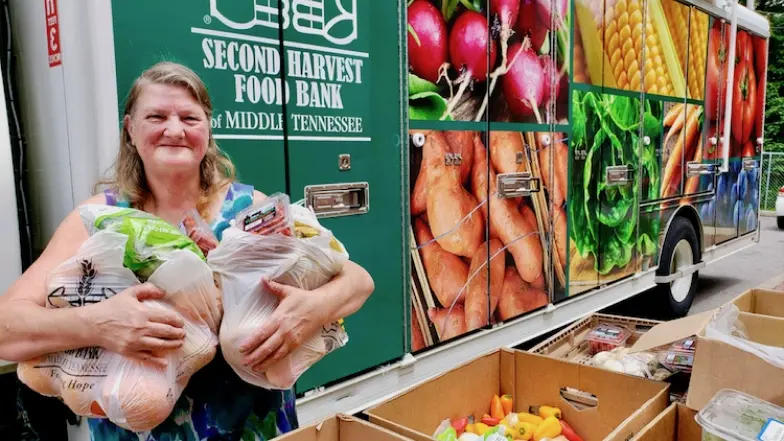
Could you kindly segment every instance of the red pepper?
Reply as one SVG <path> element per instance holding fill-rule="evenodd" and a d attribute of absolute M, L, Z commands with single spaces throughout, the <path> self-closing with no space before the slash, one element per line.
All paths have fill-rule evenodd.
<path fill-rule="evenodd" d="M 455 430 L 456 431 L 458 438 L 464 432 L 469 422 L 467 417 L 464 417 L 460 418 L 454 419 L 451 421 L 451 425 Z"/>
<path fill-rule="evenodd" d="M 562 429 L 562 435 L 569 441 L 583 441 L 583 439 L 579 436 L 577 434 L 571 426 L 566 423 L 562 418 L 560 422 Z"/>
<path fill-rule="evenodd" d="M 481 420 L 482 423 L 487 425 L 491 427 L 497 426 L 501 422 L 501 418 L 497 418 L 489 416 L 484 416 Z"/>

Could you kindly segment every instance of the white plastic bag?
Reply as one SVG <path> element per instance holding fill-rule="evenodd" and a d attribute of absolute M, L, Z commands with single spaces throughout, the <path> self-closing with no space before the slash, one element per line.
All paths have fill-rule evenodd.
<path fill-rule="evenodd" d="M 149 274 L 148 281 L 166 292 L 164 299 L 143 301 L 149 306 L 178 311 L 184 319 L 185 340 L 180 348 L 163 353 L 168 363 L 166 368 L 124 357 L 101 348 L 84 348 L 46 355 L 19 364 L 17 372 L 21 381 L 42 395 L 60 397 L 74 413 L 83 416 L 108 418 L 119 426 L 138 432 L 149 430 L 163 422 L 169 415 L 191 376 L 215 357 L 221 312 L 219 294 L 209 266 L 179 237 L 153 217 L 133 210 L 123 212 L 134 219 L 135 225 L 128 224 L 129 219 L 117 218 L 118 222 L 88 229 L 91 235 L 74 257 L 54 269 L 47 279 L 48 294 L 46 306 L 50 308 L 80 307 L 105 300 L 140 282 L 139 277 L 124 264 L 135 260 L 141 274 Z M 83 218 L 90 219 L 95 212 L 118 214 L 121 209 L 88 206 L 82 209 Z M 144 237 L 139 231 L 148 231 L 151 237 Z M 125 222 L 125 228 L 116 228 Z"/>
<path fill-rule="evenodd" d="M 243 355 L 238 351 L 241 343 L 263 324 L 274 311 L 278 304 L 278 298 L 264 290 L 261 282 L 263 278 L 308 290 L 322 286 L 340 272 L 348 257 L 346 250 L 327 229 L 323 228 L 309 209 L 295 205 L 290 205 L 296 236 L 291 237 L 280 234 L 268 236 L 251 234 L 234 227 L 225 229 L 221 243 L 208 255 L 208 262 L 220 277 L 224 311 L 219 337 L 222 353 L 226 361 L 243 380 L 254 385 L 270 389 L 290 389 L 302 373 L 328 353 L 347 344 L 348 337 L 339 322 L 326 326 L 287 356 L 271 366 L 263 373 L 257 373 L 242 363 Z"/>
<path fill-rule="evenodd" d="M 753 354 L 765 360 L 776 367 L 784 369 L 784 348 L 775 347 L 761 344 L 749 340 L 742 322 L 738 320 L 740 313 L 738 307 L 733 304 L 729 304 L 722 307 L 715 313 L 706 327 L 705 332 L 705 336 L 712 339 L 719 340 L 725 343 Z"/>

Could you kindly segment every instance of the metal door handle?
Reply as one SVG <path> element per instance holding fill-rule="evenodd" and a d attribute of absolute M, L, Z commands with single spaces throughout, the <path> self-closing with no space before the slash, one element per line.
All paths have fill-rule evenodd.
<path fill-rule="evenodd" d="M 313 210 L 317 217 L 321 218 L 346 216 L 351 215 L 364 214 L 369 211 L 369 186 L 367 182 L 359 182 L 357 183 L 349 183 L 306 186 L 304 190 L 305 196 L 305 206 Z"/>
<path fill-rule="evenodd" d="M 695 161 L 691 161 L 687 163 L 687 177 L 703 175 L 717 174 L 716 173 L 718 169 L 715 164 L 711 163 L 703 163 Z"/>
<path fill-rule="evenodd" d="M 619 166 L 610 166 L 606 167 L 606 181 L 608 185 L 616 186 L 625 185 L 631 183 L 631 175 L 633 174 L 633 170 L 630 166 L 626 165 L 621 165 Z"/>
<path fill-rule="evenodd" d="M 539 178 L 534 178 L 530 172 L 514 172 L 512 173 L 498 174 L 496 178 L 497 193 L 500 198 L 514 198 L 523 196 L 527 196 L 540 190 L 540 182 Z"/>

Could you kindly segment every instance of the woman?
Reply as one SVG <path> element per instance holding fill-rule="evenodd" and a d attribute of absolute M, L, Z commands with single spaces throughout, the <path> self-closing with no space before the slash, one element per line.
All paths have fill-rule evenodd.
<path fill-rule="evenodd" d="M 178 226 L 184 212 L 195 207 L 211 225 L 218 239 L 237 212 L 266 197 L 251 187 L 234 181 L 234 166 L 218 149 L 211 131 L 212 106 L 205 85 L 193 71 L 179 64 L 163 62 L 150 68 L 135 81 L 126 104 L 119 152 L 109 190 L 88 199 L 82 204 L 112 204 L 142 209 Z M 60 225 L 43 253 L 0 300 L 0 359 L 16 361 L 26 360 L 48 353 L 84 347 L 99 346 L 123 355 L 155 362 L 154 351 L 179 347 L 184 337 L 183 319 L 175 313 L 165 314 L 144 304 L 141 300 L 160 297 L 164 294 L 149 284 L 132 287 L 101 303 L 71 309 L 45 309 L 46 277 L 55 267 L 75 254 L 88 235 L 75 209 Z M 219 354 L 214 361 L 194 375 L 169 418 L 149 434 L 135 434 L 118 427 L 106 419 L 90 419 L 89 424 L 93 441 L 156 440 L 212 440 L 269 439 L 298 427 L 293 391 L 268 391 L 242 382 Z M 356 312 L 375 288 L 368 272 L 349 261 L 340 275 L 317 290 L 309 291 L 267 282 L 269 290 L 281 298 L 279 306 L 269 321 L 242 345 L 246 363 L 260 371 L 290 352 L 323 325 Z"/>

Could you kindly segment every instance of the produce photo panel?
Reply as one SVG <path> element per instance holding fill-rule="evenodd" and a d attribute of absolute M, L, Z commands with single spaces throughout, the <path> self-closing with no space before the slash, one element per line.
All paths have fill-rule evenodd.
<path fill-rule="evenodd" d="M 543 191 L 524 194 L 516 189 L 538 181 L 549 188 L 548 182 L 553 177 L 549 170 L 549 150 L 542 150 L 542 144 L 551 142 L 549 132 L 539 133 L 508 131 L 491 131 L 489 135 L 489 164 L 485 162 L 478 145 L 472 181 L 472 187 L 477 200 L 488 200 L 484 214 L 489 227 L 489 241 L 491 253 L 489 274 L 491 321 L 496 322 L 504 321 L 548 305 L 551 282 L 549 271 L 550 263 L 545 236 L 551 228 L 548 203 Z M 489 174 L 486 185 L 481 181 L 489 167 Z"/>
<path fill-rule="evenodd" d="M 752 36 L 748 31 L 739 28 L 737 32 L 734 74 L 732 85 L 731 152 L 731 158 L 752 157 L 756 156 L 755 121 L 755 115 L 758 109 L 757 103 L 758 97 L 757 89 L 758 83 L 755 62 L 755 53 Z"/>
<path fill-rule="evenodd" d="M 551 136 L 552 142 L 545 145 L 542 150 L 544 154 L 540 154 L 540 164 L 547 158 L 552 159 L 552 174 L 546 164 L 542 168 L 542 177 L 548 205 L 551 209 L 552 229 L 551 256 L 553 277 L 553 298 L 555 303 L 568 297 L 568 287 L 567 283 L 568 277 L 567 269 L 568 261 L 568 219 L 567 215 L 568 207 L 567 202 L 569 187 L 568 175 L 569 159 L 569 140 L 566 133 L 554 132 Z"/>
<path fill-rule="evenodd" d="M 646 99 L 645 103 L 643 119 L 643 136 L 641 148 L 640 165 L 641 181 L 641 192 L 640 196 L 641 202 L 655 200 L 659 198 L 661 185 L 662 147 L 663 140 L 662 138 L 664 103 L 659 100 Z"/>
<path fill-rule="evenodd" d="M 699 214 L 701 223 L 703 227 L 703 246 L 706 248 L 713 246 L 715 243 L 715 228 L 716 198 L 711 198 L 713 199 L 703 201 L 694 205 L 694 207 Z"/>
<path fill-rule="evenodd" d="M 641 266 L 641 271 L 645 271 L 657 265 L 659 255 L 662 230 L 662 225 L 660 211 L 657 205 L 649 205 L 640 209 L 640 233 L 638 241 L 638 251 L 640 256 Z"/>
<path fill-rule="evenodd" d="M 664 102 L 664 116 L 662 121 L 663 129 L 663 138 L 661 156 L 662 160 L 660 193 L 658 198 L 665 199 L 672 198 L 682 194 L 682 181 L 684 165 L 684 152 L 687 135 L 687 105 L 683 102 Z M 694 135 L 689 139 L 693 142 Z M 699 140 L 699 136 L 695 137 Z"/>
<path fill-rule="evenodd" d="M 573 79 L 575 83 L 591 85 L 599 87 L 603 86 L 603 71 L 605 64 L 605 39 L 603 30 L 604 20 L 605 0 L 574 0 L 575 21 L 574 32 L 573 63 Z"/>
<path fill-rule="evenodd" d="M 489 80 L 490 120 L 496 122 L 515 122 L 541 124 L 568 123 L 569 58 L 570 22 L 569 4 L 567 0 L 521 1 L 513 0 L 490 1 L 492 33 L 499 43 L 500 63 L 491 69 Z"/>
<path fill-rule="evenodd" d="M 708 46 L 709 24 L 709 16 L 707 13 L 692 7 L 689 14 L 688 53 L 688 67 L 685 71 L 687 76 L 687 86 L 688 98 L 701 101 L 705 98 L 705 87 L 706 69 Z M 668 20 L 672 28 L 672 23 Z"/>
<path fill-rule="evenodd" d="M 455 338 L 467 332 L 489 324 L 490 297 L 487 291 L 488 267 L 487 218 L 485 212 L 487 205 L 487 152 L 485 146 L 486 132 L 465 131 L 410 130 L 410 193 L 412 281 L 412 327 L 420 330 L 425 347 Z M 495 252 L 501 247 L 490 241 L 490 252 Z"/>
<path fill-rule="evenodd" d="M 500 62 L 500 47 L 492 32 L 484 2 L 465 2 L 453 0 L 412 0 L 407 7 L 409 106 L 409 116 L 411 120 L 429 120 L 484 121 L 486 113 L 489 70 L 495 69 Z"/>
<path fill-rule="evenodd" d="M 643 77 L 641 73 L 641 69 L 651 69 L 655 64 L 651 62 L 645 63 L 643 59 L 643 32 L 645 0 L 604 0 L 604 21 L 602 30 L 604 37 L 604 55 L 603 62 L 604 80 L 603 87 L 638 92 L 642 91 Z"/>
<path fill-rule="evenodd" d="M 741 214 L 743 203 L 740 196 L 739 180 L 739 176 L 742 166 L 741 161 L 737 160 L 730 160 L 728 172 L 718 175 L 717 180 L 715 206 L 716 218 L 715 222 L 716 228 L 716 244 L 722 243 L 728 240 L 736 238 L 738 234 L 738 225 L 741 218 Z"/>
<path fill-rule="evenodd" d="M 644 0 L 645 18 L 645 38 L 644 42 L 645 52 L 643 84 L 644 90 L 647 94 L 673 98 L 686 98 L 686 78 L 687 48 L 689 25 L 689 8 L 676 0 Z M 669 22 L 674 22 L 677 26 L 681 26 L 675 36 L 671 30 Z M 636 44 L 634 53 L 639 57 Z"/>
<path fill-rule="evenodd" d="M 726 100 L 726 91 L 728 60 L 730 29 L 730 25 L 725 23 L 718 19 L 710 18 L 710 27 L 708 35 L 708 46 L 706 66 L 705 103 L 705 115 L 711 126 L 716 125 L 719 135 L 723 129 L 723 118 Z M 717 157 L 721 156 L 721 145 L 717 145 Z"/>
<path fill-rule="evenodd" d="M 683 145 L 683 159 L 684 163 L 682 171 L 683 189 L 683 195 L 692 195 L 711 190 L 713 186 L 714 175 L 710 174 L 700 174 L 695 171 L 689 173 L 689 164 L 706 164 L 712 161 L 707 153 L 706 147 L 712 147 L 710 140 L 702 135 L 706 132 L 704 127 L 706 120 L 704 113 L 704 106 L 700 105 L 688 104 L 686 108 L 687 115 Z"/>

